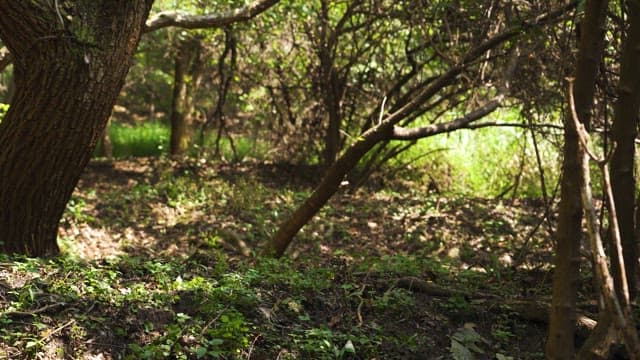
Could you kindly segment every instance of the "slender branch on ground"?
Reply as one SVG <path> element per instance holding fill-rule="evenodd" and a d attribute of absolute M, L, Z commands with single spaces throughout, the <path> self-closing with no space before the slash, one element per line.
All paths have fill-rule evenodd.
<path fill-rule="evenodd" d="M 1 315 L 7 317 L 27 317 L 40 314 L 45 313 L 66 305 L 65 303 L 52 303 L 54 304 L 49 304 L 41 307 L 37 309 L 25 311 L 7 311 L 0 314 Z"/>

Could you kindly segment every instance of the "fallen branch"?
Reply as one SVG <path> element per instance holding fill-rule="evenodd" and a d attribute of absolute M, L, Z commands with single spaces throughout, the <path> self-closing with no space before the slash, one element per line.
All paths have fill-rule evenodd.
<path fill-rule="evenodd" d="M 411 291 L 418 292 L 437 297 L 443 297 L 462 296 L 466 298 L 473 298 L 472 294 L 464 291 L 443 286 L 430 281 L 426 281 L 416 277 L 404 277 L 399 279 L 395 283 L 395 285 L 400 288 Z"/>
<path fill-rule="evenodd" d="M 49 312 L 50 312 L 66 305 L 65 303 L 52 303 L 34 310 L 26 311 L 8 311 L 0 313 L 0 317 L 4 316 L 7 317 L 28 317 Z"/>

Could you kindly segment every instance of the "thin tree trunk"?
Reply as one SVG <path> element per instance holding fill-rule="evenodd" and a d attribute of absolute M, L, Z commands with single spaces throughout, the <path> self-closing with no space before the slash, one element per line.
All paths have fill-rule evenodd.
<path fill-rule="evenodd" d="M 324 64 L 322 66 L 323 79 L 322 94 L 325 110 L 327 114 L 328 123 L 325 138 L 325 161 L 324 166 L 327 168 L 334 164 L 341 149 L 341 138 L 340 129 L 342 125 L 341 102 L 343 95 L 343 87 L 336 71 L 333 65 L 333 61 L 328 53 L 322 55 L 327 56 L 320 61 Z"/>
<path fill-rule="evenodd" d="M 106 126 L 105 127 L 101 141 L 102 148 L 102 152 L 101 155 L 105 157 L 106 157 L 109 162 L 113 161 L 113 146 L 110 135 L 110 130 L 111 120 L 109 119 Z"/>
<path fill-rule="evenodd" d="M 194 97 L 199 85 L 201 77 L 200 64 L 201 43 L 197 38 L 190 38 L 179 43 L 175 60 L 175 66 L 171 121 L 170 155 L 183 155 L 188 149 L 192 139 L 194 130 L 194 120 L 193 116 L 195 111 Z"/>
<path fill-rule="evenodd" d="M 387 124 L 383 126 L 374 127 L 361 136 L 361 139 L 355 143 L 330 167 L 320 183 L 314 190 L 310 197 L 290 215 L 286 221 L 281 224 L 278 230 L 272 237 L 266 247 L 263 251 L 263 255 L 278 257 L 282 256 L 296 234 L 327 202 L 337 191 L 344 177 L 373 146 L 386 137 L 394 124 Z"/>
<path fill-rule="evenodd" d="M 175 60 L 174 77 L 170 122 L 171 122 L 170 146 L 169 153 L 172 155 L 180 155 L 184 153 L 188 147 L 188 140 L 186 118 L 185 110 L 186 108 L 187 87 L 185 79 L 186 68 L 188 65 L 188 58 L 184 55 L 183 50 L 178 50 Z"/>
<path fill-rule="evenodd" d="M 328 168 L 335 163 L 341 148 L 341 136 L 340 132 L 342 124 L 342 114 L 341 103 L 344 96 L 344 85 L 339 75 L 335 66 L 334 52 L 336 37 L 329 25 L 328 5 L 327 1 L 323 1 L 322 12 L 322 16 L 323 20 L 320 35 L 321 40 L 320 49 L 318 53 L 320 65 L 320 87 L 323 105 L 326 113 L 327 123 L 327 127 L 325 135 L 324 164 L 325 168 Z"/>
<path fill-rule="evenodd" d="M 561 196 L 556 234 L 556 254 L 552 293 L 552 305 L 550 313 L 549 332 L 546 348 L 547 359 L 573 359 L 575 352 L 574 336 L 575 328 L 577 288 L 579 274 L 582 210 L 580 190 L 584 181 L 581 171 L 584 159 L 580 154 L 577 134 L 574 128 L 571 115 L 568 111 L 564 118 L 563 175 L 561 185 Z M 595 88 L 595 81 L 598 71 L 604 39 L 604 29 L 608 0 L 588 0 L 585 7 L 585 14 L 581 26 L 582 30 L 575 73 L 575 109 L 581 122 L 589 126 Z"/>
<path fill-rule="evenodd" d="M 48 0 L 0 0 L 0 38 L 13 54 L 16 91 L 10 109 L 0 127 L 0 252 L 19 253 L 35 256 L 51 255 L 59 252 L 56 241 L 58 224 L 67 202 L 103 131 L 127 72 L 152 0 L 98 0 L 70 3 L 74 12 L 70 21 L 64 14 L 65 8 L 55 8 Z"/>
<path fill-rule="evenodd" d="M 621 239 L 623 247 L 623 255 L 630 296 L 632 300 L 637 295 L 637 263 L 638 253 L 635 235 L 635 221 L 634 216 L 636 187 L 634 173 L 635 146 L 634 142 L 637 134 L 638 116 L 640 109 L 640 68 L 637 63 L 640 58 L 640 0 L 627 1 L 629 8 L 628 17 L 629 27 L 621 58 L 621 70 L 618 91 L 619 98 L 616 106 L 614 119 L 611 131 L 612 139 L 616 145 L 611 161 L 610 173 Z M 621 295 L 620 270 L 617 265 L 616 252 L 612 252 L 612 269 L 615 276 L 617 293 Z"/>

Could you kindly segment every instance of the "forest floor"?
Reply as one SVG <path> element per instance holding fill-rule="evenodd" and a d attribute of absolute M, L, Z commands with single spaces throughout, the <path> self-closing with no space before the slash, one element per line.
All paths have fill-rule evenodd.
<path fill-rule="evenodd" d="M 551 294 L 551 220 L 545 221 L 546 208 L 541 200 L 473 198 L 436 193 L 418 181 L 399 179 L 385 183 L 378 178 L 354 192 L 343 188 L 310 224 L 299 233 L 284 259 L 274 260 L 256 256 L 279 222 L 307 197 L 320 174 L 316 168 L 271 164 L 245 163 L 233 165 L 194 160 L 177 162 L 162 158 L 90 163 L 64 215 L 58 236 L 64 256 L 46 260 L 0 257 L 0 358 L 173 359 L 543 359 L 546 308 Z"/>

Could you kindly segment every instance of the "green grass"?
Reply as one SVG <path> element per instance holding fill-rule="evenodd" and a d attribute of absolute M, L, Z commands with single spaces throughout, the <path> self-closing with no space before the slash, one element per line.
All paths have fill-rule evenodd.
<path fill-rule="evenodd" d="M 232 147 L 231 141 L 227 137 L 220 139 L 220 153 L 221 157 L 227 160 L 237 161 L 241 161 L 248 158 L 251 158 L 259 160 L 266 160 L 268 149 L 268 145 L 260 140 L 255 141 L 247 137 L 241 137 L 234 139 Z M 215 137 L 212 135 L 206 141 L 205 146 L 210 149 L 214 148 Z"/>
<path fill-rule="evenodd" d="M 114 157 L 119 158 L 133 156 L 158 156 L 166 153 L 168 148 L 170 133 L 170 129 L 168 126 L 158 122 L 148 122 L 143 124 L 134 126 L 116 123 L 112 123 L 109 130 L 112 144 Z"/>
<path fill-rule="evenodd" d="M 113 122 L 109 128 L 113 151 L 113 157 L 118 158 L 133 157 L 160 156 L 168 153 L 171 129 L 169 125 L 158 122 L 147 122 L 136 126 Z M 247 158 L 252 158 L 264 161 L 268 148 L 266 144 L 244 137 L 234 138 L 233 147 L 228 137 L 220 139 L 220 156 L 224 159 L 231 161 L 241 161 Z M 208 151 L 213 151 L 215 144 L 215 134 L 209 134 L 205 140 L 205 146 Z M 99 144 L 95 152 L 96 156 L 102 153 L 102 144 Z M 0 103 L 0 120 L 3 108 Z M 191 151 L 198 151 L 196 146 Z"/>

